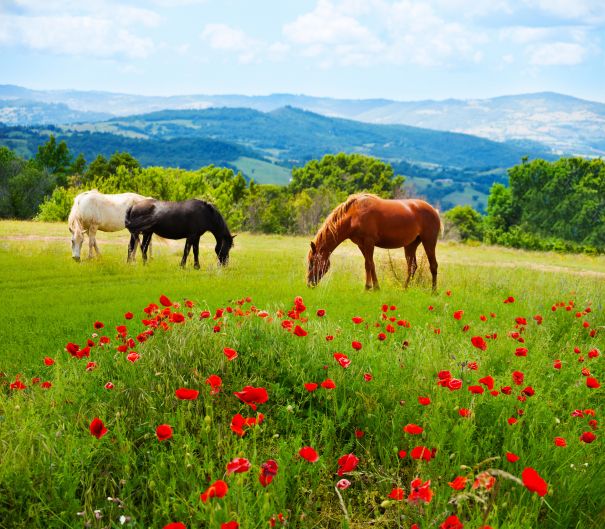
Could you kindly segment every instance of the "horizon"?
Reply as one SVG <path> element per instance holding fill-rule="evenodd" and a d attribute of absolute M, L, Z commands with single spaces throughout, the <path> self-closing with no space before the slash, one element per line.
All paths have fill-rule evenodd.
<path fill-rule="evenodd" d="M 57 0 L 51 4 L 37 0 L 9 0 L 0 6 L 0 82 L 40 90 L 96 91 L 155 97 L 198 95 L 231 95 L 260 96 L 287 94 L 355 100 L 378 99 L 405 101 L 481 100 L 514 95 L 551 92 L 596 102 L 605 102 L 605 64 L 602 38 L 605 28 L 605 15 L 599 0 L 487 0 L 474 7 L 464 0 L 301 0 L 293 4 L 270 0 L 252 5 L 242 0 L 196 0 L 108 1 L 94 0 L 81 4 L 72 0 Z"/>

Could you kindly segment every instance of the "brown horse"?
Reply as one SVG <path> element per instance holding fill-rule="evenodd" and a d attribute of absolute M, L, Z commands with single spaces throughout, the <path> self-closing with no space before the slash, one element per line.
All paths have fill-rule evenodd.
<path fill-rule="evenodd" d="M 307 284 L 315 287 L 330 267 L 330 255 L 344 240 L 349 239 L 357 245 L 365 258 L 366 282 L 366 289 L 379 289 L 373 257 L 374 247 L 391 249 L 404 247 L 407 262 L 408 272 L 405 287 L 407 287 L 417 268 L 416 249 L 422 243 L 428 259 L 432 276 L 433 291 L 436 289 L 438 264 L 435 255 L 436 243 L 441 230 L 441 223 L 438 211 L 423 200 L 386 200 L 370 194 L 357 194 L 350 197 L 331 212 L 311 243 L 311 248 L 308 255 Z"/>

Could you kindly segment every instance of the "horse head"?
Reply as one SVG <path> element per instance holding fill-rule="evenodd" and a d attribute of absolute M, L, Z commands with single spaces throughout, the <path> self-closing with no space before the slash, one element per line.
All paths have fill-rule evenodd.
<path fill-rule="evenodd" d="M 310 287 L 315 287 L 330 268 L 329 254 L 326 254 L 318 250 L 315 243 L 311 241 L 308 257 L 307 284 Z"/>
<path fill-rule="evenodd" d="M 235 235 L 227 233 L 220 239 L 218 239 L 215 248 L 215 252 L 219 260 L 219 263 L 223 266 L 227 265 L 228 263 L 230 249 L 233 247 Z"/>
<path fill-rule="evenodd" d="M 69 229 L 72 235 L 71 239 L 72 257 L 75 261 L 80 261 L 80 255 L 81 249 L 84 239 L 84 235 L 79 225 L 75 224 L 72 228 L 70 225 Z"/>

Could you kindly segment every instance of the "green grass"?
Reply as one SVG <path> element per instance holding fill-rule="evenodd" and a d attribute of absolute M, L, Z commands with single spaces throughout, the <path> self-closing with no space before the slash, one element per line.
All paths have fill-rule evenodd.
<path fill-rule="evenodd" d="M 287 168 L 260 160 L 247 157 L 238 157 L 233 163 L 243 174 L 260 184 L 272 184 L 287 185 L 291 177 L 291 171 Z"/>
<path fill-rule="evenodd" d="M 588 358 L 590 348 L 603 349 L 603 330 L 591 339 L 583 321 L 600 330 L 605 324 L 603 313 L 605 258 L 548 254 L 443 243 L 438 248 L 440 272 L 438 293 L 430 293 L 425 270 L 407 292 L 393 276 L 386 252 L 377 252 L 381 292 L 363 291 L 363 261 L 354 245 L 344 245 L 332 256 L 332 270 L 317 289 L 306 289 L 304 275 L 308 238 L 239 235 L 228 268 L 217 268 L 212 238 L 203 238 L 202 271 L 178 268 L 182 243 L 154 244 L 155 257 L 148 266 L 125 264 L 126 235 L 100 234 L 101 260 L 72 262 L 65 225 L 0 221 L 0 286 L 5 304 L 0 326 L 0 447 L 0 527 L 80 527 L 89 520 L 94 528 L 121 527 L 120 515 L 131 517 L 123 526 L 159 528 L 172 521 L 183 521 L 188 528 L 217 528 L 227 520 L 237 520 L 242 528 L 267 528 L 269 518 L 283 512 L 290 527 L 310 528 L 437 527 L 453 512 L 470 528 L 598 528 L 605 523 L 604 455 L 600 428 L 592 444 L 578 442 L 591 417 L 571 417 L 572 410 L 592 408 L 601 424 L 603 389 L 587 389 L 582 367 L 603 381 L 603 356 Z M 142 309 L 162 294 L 177 302 L 195 300 L 194 317 L 166 332 L 159 329 L 135 350 L 142 356 L 133 364 L 116 351 L 116 325 L 126 324 L 132 338 L 144 330 Z M 256 415 L 232 394 L 247 385 L 266 387 L 270 399 L 259 407 L 265 422 L 239 439 L 228 427 L 234 414 Z M 423 507 L 387 500 L 391 488 L 400 486 L 408 495 L 414 477 L 431 480 L 433 500 Z M 113 340 L 104 350 L 94 346 L 90 358 L 75 360 L 62 349 L 69 340 L 83 346 L 98 319 L 106 325 L 100 332 Z M 310 333 L 300 339 L 282 328 L 277 310 L 289 311 L 297 294 L 303 296 L 309 321 L 297 322 Z M 353 484 L 341 493 L 348 522 L 334 488 L 338 457 L 352 452 L 361 460 L 356 470 L 346 476 Z M 542 499 L 514 481 L 526 466 L 535 468 L 548 483 L 549 494 Z M 214 319 L 198 319 L 201 310 L 234 307 L 248 295 L 242 316 L 227 313 L 219 332 L 213 333 Z M 488 374 L 495 378 L 495 388 L 512 385 L 512 395 L 472 395 L 466 388 Z M 203 504 L 198 495 L 217 479 L 226 479 L 230 489 L 226 497 Z M 438 451 L 429 463 L 396 456 L 398 451 L 423 445 Z M 260 465 L 269 458 L 278 461 L 280 471 L 266 489 L 257 482 Z M 528 357 L 513 354 L 520 344 L 509 337 L 519 315 L 529 320 L 523 335 Z M 473 476 L 490 469 L 498 482 L 491 492 L 470 489 Z M 411 322 L 411 328 L 395 326 L 395 334 L 385 332 L 381 305 L 397 306 L 386 314 Z M 225 465 L 236 456 L 250 459 L 252 471 L 225 477 Z M 448 370 L 464 384 L 458 392 L 436 386 L 438 371 Z M 448 501 L 458 495 L 446 484 L 459 474 L 472 479 L 455 505 Z M 201 397 L 192 402 L 176 400 L 173 392 L 180 387 L 198 388 Z M 305 391 L 304 382 L 320 382 L 328 376 L 336 382 L 336 390 Z M 93 417 L 100 417 L 110 431 L 99 440 L 87 431 Z M 311 465 L 296 456 L 305 444 L 318 449 L 320 460 Z M 497 334 L 484 352 L 471 347 L 470 336 Z M 174 438 L 159 444 L 154 427 L 165 423 L 174 427 Z M 204 381 L 211 374 L 222 376 L 222 392 L 213 397 Z M 338 350 L 352 359 L 350 368 L 342 369 L 331 356 Z M 408 422 L 423 426 L 423 434 L 412 437 L 401 430 Z M 551 311 L 553 302 L 575 300 L 575 309 Z M 28 388 L 22 392 L 7 388 L 18 373 Z M 537 393 L 522 403 L 517 400 L 520 390 L 531 385 Z M 30 383 L 32 376 L 53 382 L 48 391 Z M 234 347 L 240 354 L 232 363 L 227 361 L 222 348 Z M 526 373 L 523 386 L 511 384 L 514 369 Z M 503 458 L 507 450 L 522 457 L 516 464 Z M 554 447 L 554 436 L 565 437 L 567 448 Z M 430 406 L 419 406 L 417 396 L 431 396 Z M 397 270 L 402 268 L 401 252 L 392 252 Z M 590 305 L 592 312 L 576 319 L 575 313 Z M 468 419 L 458 416 L 460 407 L 473 411 Z M 56 365 L 45 367 L 43 357 L 52 356 Z M 561 371 L 552 368 L 555 358 L 564 361 Z M 465 311 L 461 322 L 451 316 L 458 309 Z M 364 344 L 359 352 L 351 348 L 353 339 Z M 354 325 L 351 316 L 363 316 L 364 324 Z M 545 317 L 541 326 L 531 318 L 538 313 Z M 97 368 L 86 372 L 87 361 L 96 361 Z M 469 361 L 478 362 L 477 372 L 466 368 Z M 250 305 L 270 314 L 259 318 Z M 136 313 L 132 321 L 123 320 L 125 311 Z M 94 521 L 94 509 L 100 509 L 104 518 Z M 314 315 L 318 308 L 327 310 L 324 319 Z M 376 338 L 380 331 L 388 335 L 384 342 Z M 124 508 L 106 498 L 120 498 Z M 584 362 L 572 350 L 579 346 Z M 516 303 L 502 304 L 512 294 Z M 520 421 L 508 426 L 511 415 Z M 366 383 L 364 372 L 375 377 Z"/>

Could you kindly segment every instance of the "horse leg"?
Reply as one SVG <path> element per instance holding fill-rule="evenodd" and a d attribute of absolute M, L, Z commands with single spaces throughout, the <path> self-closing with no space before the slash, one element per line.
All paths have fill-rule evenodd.
<path fill-rule="evenodd" d="M 147 262 L 147 251 L 150 244 L 153 233 L 151 232 L 147 232 L 149 233 L 144 233 L 141 245 L 141 250 L 143 259 L 143 263 L 146 264 Z"/>
<path fill-rule="evenodd" d="M 131 235 L 129 244 L 128 249 L 128 253 L 127 262 L 133 262 L 135 259 L 136 251 L 139 244 L 139 235 L 137 234 L 132 233 Z"/>
<path fill-rule="evenodd" d="M 194 267 L 197 271 L 198 270 L 200 269 L 199 258 L 199 245 L 200 237 L 196 237 L 198 238 L 194 238 L 192 243 L 194 260 Z"/>
<path fill-rule="evenodd" d="M 180 265 L 181 267 L 185 267 L 188 256 L 193 242 L 191 238 L 187 238 L 185 244 L 183 256 Z"/>
<path fill-rule="evenodd" d="M 365 260 L 366 282 L 365 286 L 366 290 L 372 289 L 372 285 L 377 291 L 379 287 L 376 275 L 374 262 L 373 258 L 374 246 L 369 244 L 363 244 L 365 245 L 359 246 Z"/>
<path fill-rule="evenodd" d="M 418 238 L 408 245 L 404 247 L 408 270 L 408 272 L 404 288 L 408 288 L 410 281 L 414 276 L 417 269 L 416 252 L 418 246 L 420 242 L 420 238 Z"/>
<path fill-rule="evenodd" d="M 92 259 L 94 257 L 93 253 L 96 245 L 96 227 L 95 227 L 91 225 L 89 228 L 88 232 L 89 240 L 89 250 L 88 259 Z"/>
<path fill-rule="evenodd" d="M 437 277 L 438 265 L 435 254 L 436 240 L 431 242 L 423 241 L 423 246 L 428 259 L 431 273 L 432 277 L 432 289 L 435 293 L 437 286 Z"/>

